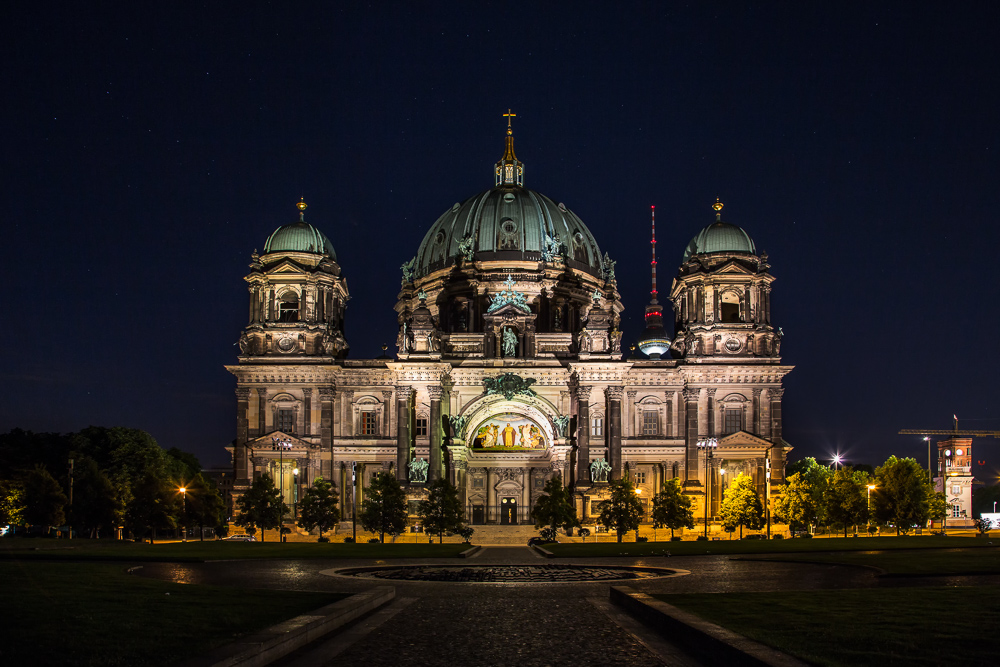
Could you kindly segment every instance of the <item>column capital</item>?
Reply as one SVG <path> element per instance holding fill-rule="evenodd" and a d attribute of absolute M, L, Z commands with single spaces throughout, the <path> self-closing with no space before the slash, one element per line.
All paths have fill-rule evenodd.
<path fill-rule="evenodd" d="M 335 394 L 335 387 L 319 387 L 317 391 L 322 400 L 332 400 Z"/>
<path fill-rule="evenodd" d="M 697 402 L 700 397 L 700 389 L 686 388 L 683 391 L 684 400 L 687 402 Z"/>
<path fill-rule="evenodd" d="M 593 388 L 592 386 L 582 385 L 578 385 L 574 389 L 576 397 L 580 400 L 589 400 L 590 395 Z"/>
<path fill-rule="evenodd" d="M 238 400 L 243 401 L 248 400 L 250 393 L 250 389 L 246 387 L 239 387 L 234 390 Z"/>
<path fill-rule="evenodd" d="M 435 401 L 440 401 L 442 397 L 444 392 L 443 388 L 439 386 L 432 385 L 427 387 L 427 389 L 430 400 Z"/>
<path fill-rule="evenodd" d="M 706 388 L 706 391 L 707 397 L 711 399 L 714 398 L 717 392 L 717 388 L 711 387 L 713 388 Z"/>
<path fill-rule="evenodd" d="M 303 395 L 304 397 L 308 397 L 311 396 L 313 390 L 312 389 L 307 387 L 302 389 Z"/>
<path fill-rule="evenodd" d="M 256 389 L 256 390 L 259 396 L 262 398 L 266 397 L 268 393 L 268 389 L 265 387 L 260 387 Z"/>
<path fill-rule="evenodd" d="M 384 400 L 388 400 L 392 399 L 393 391 L 389 390 L 385 390 L 381 392 Z"/>
<path fill-rule="evenodd" d="M 752 396 L 755 398 L 759 399 L 760 396 L 762 392 L 762 388 L 756 387 L 757 388 L 752 388 Z"/>
<path fill-rule="evenodd" d="M 769 397 L 772 402 L 781 400 L 783 396 L 784 390 L 783 388 L 769 388 Z"/>
<path fill-rule="evenodd" d="M 401 401 L 409 399 L 413 392 L 413 387 L 409 385 L 395 385 L 395 388 L 397 399 Z"/>
<path fill-rule="evenodd" d="M 637 390 L 627 390 L 626 394 L 629 400 L 634 400 L 637 394 Z"/>
<path fill-rule="evenodd" d="M 615 401 L 613 400 L 621 401 L 623 397 L 624 388 L 620 386 L 608 386 L 605 390 L 606 395 L 608 400 Z"/>

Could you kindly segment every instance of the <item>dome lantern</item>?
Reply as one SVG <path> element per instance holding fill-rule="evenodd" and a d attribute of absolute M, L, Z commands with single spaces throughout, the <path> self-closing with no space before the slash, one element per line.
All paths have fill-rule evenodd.
<path fill-rule="evenodd" d="M 502 115 L 508 119 L 505 150 L 503 157 L 495 164 L 495 183 L 497 187 L 501 185 L 523 187 L 524 164 L 516 158 L 514 151 L 511 118 L 517 116 L 508 109 L 507 113 Z"/>

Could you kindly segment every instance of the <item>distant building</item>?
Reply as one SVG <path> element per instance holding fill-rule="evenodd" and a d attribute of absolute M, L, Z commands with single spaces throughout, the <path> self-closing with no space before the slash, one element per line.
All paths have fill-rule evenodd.
<path fill-rule="evenodd" d="M 612 261 L 584 222 L 563 204 L 524 186 L 524 165 L 514 154 L 513 133 L 508 125 L 504 155 L 491 169 L 495 186 L 449 207 L 429 228 L 413 259 L 404 263 L 395 308 L 398 330 L 395 358 L 349 359 L 344 323 L 349 291 L 331 240 L 305 218 L 305 202 L 299 204 L 299 219 L 277 228 L 252 257 L 248 276 L 249 320 L 240 337 L 238 363 L 226 367 L 237 379 L 237 434 L 232 448 L 237 498 L 260 474 L 270 474 L 290 505 L 319 476 L 332 480 L 339 490 L 343 517 L 349 519 L 374 474 L 388 472 L 406 486 L 411 503 L 425 496 L 427 484 L 444 477 L 459 489 L 468 522 L 508 525 L 532 523 L 528 513 L 550 477 L 559 476 L 574 493 L 580 519 L 592 523 L 610 479 L 630 476 L 646 505 L 666 479 L 679 478 L 701 517 L 710 484 L 713 517 L 719 507 L 720 467 L 731 480 L 740 472 L 751 474 L 763 496 L 770 462 L 772 490 L 782 483 L 787 444 L 782 438 L 782 380 L 793 367 L 780 364 L 781 331 L 771 323 L 771 267 L 743 228 L 721 221 L 721 205 L 688 245 L 668 296 L 674 308 L 675 339 L 668 338 L 654 288 L 644 334 L 636 343 L 648 354 L 623 360 L 620 325 L 623 307 Z M 394 270 L 401 250 L 376 226 L 371 247 L 348 249 L 354 262 L 377 263 L 381 270 Z M 603 233 L 622 233 L 625 218 L 601 222 Z M 710 461 L 698 443 L 717 443 Z"/>
<path fill-rule="evenodd" d="M 938 468 L 937 475 L 934 479 L 936 491 L 943 492 L 951 510 L 944 527 L 974 527 L 974 520 L 972 510 L 972 488 L 974 479 L 972 473 L 972 455 L 971 450 L 972 438 L 952 438 L 938 442 Z"/>
<path fill-rule="evenodd" d="M 233 514 L 233 491 L 235 478 L 235 474 L 232 467 L 215 467 L 217 468 L 204 469 L 201 474 L 215 483 L 222 497 L 226 511 L 224 519 L 230 519 Z"/>

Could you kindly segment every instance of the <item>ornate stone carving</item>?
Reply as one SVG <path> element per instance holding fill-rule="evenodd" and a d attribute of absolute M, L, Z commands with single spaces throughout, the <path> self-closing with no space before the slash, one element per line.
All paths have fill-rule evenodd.
<path fill-rule="evenodd" d="M 405 285 L 413 281 L 416 259 L 414 256 L 412 259 L 401 265 L 402 276 L 401 285 Z"/>
<path fill-rule="evenodd" d="M 245 401 L 249 399 L 250 389 L 245 387 L 238 387 L 235 391 L 238 401 Z"/>
<path fill-rule="evenodd" d="M 448 419 L 455 435 L 460 435 L 463 431 L 468 420 L 468 416 L 458 415 L 449 415 Z"/>
<path fill-rule="evenodd" d="M 413 387 L 408 385 L 396 385 L 395 388 L 397 400 L 408 400 L 413 392 Z"/>
<path fill-rule="evenodd" d="M 700 397 L 700 389 L 691 389 L 687 388 L 683 390 L 684 401 L 689 402 L 697 402 Z"/>
<path fill-rule="evenodd" d="M 571 417 L 567 415 L 559 415 L 552 419 L 556 429 L 556 432 L 562 437 L 567 437 L 567 432 Z"/>
<path fill-rule="evenodd" d="M 506 481 L 519 481 L 522 469 L 518 468 L 495 468 L 493 471 L 497 482 Z"/>
<path fill-rule="evenodd" d="M 509 304 L 526 313 L 530 313 L 530 308 L 523 293 L 514 290 L 514 281 L 509 275 L 503 285 L 505 288 L 493 297 L 487 311 L 488 313 L 492 313 Z"/>
<path fill-rule="evenodd" d="M 442 387 L 432 385 L 427 387 L 428 394 L 431 401 L 440 401 L 443 395 L 444 391 Z"/>
<path fill-rule="evenodd" d="M 502 394 L 507 400 L 511 400 L 515 395 L 522 395 L 534 396 L 535 392 L 529 387 L 536 382 L 534 378 L 523 378 L 513 373 L 505 373 L 501 375 L 493 378 L 484 378 L 483 382 L 486 388 L 487 395 L 496 394 Z"/>
<path fill-rule="evenodd" d="M 623 399 L 624 388 L 620 386 L 608 386 L 605 391 L 608 400 L 617 400 L 619 401 Z"/>
<path fill-rule="evenodd" d="M 268 394 L 268 389 L 265 387 L 261 387 L 256 389 L 259 396 L 263 399 L 264 397 L 265 399 Z"/>
<path fill-rule="evenodd" d="M 393 394 L 393 391 L 389 390 L 385 390 L 381 392 L 381 393 L 384 400 L 390 400 Z"/>
<path fill-rule="evenodd" d="M 772 402 L 776 401 L 780 401 L 783 395 L 784 390 L 781 388 L 768 388 L 769 397 Z"/>
<path fill-rule="evenodd" d="M 715 396 L 717 392 L 717 388 L 708 388 L 704 391 L 706 391 L 707 397 L 712 400 Z"/>
<path fill-rule="evenodd" d="M 322 400 L 332 400 L 334 396 L 335 392 L 335 388 L 331 387 L 318 387 L 318 393 Z"/>
<path fill-rule="evenodd" d="M 585 401 L 589 400 L 590 394 L 592 390 L 592 386 L 582 385 L 578 385 L 575 389 L 577 399 Z"/>

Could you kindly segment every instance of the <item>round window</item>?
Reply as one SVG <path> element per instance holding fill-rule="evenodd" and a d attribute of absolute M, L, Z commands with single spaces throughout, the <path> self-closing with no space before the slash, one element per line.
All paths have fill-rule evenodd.
<path fill-rule="evenodd" d="M 742 346 L 741 342 L 735 338 L 731 338 L 726 341 L 725 346 L 728 351 L 732 352 L 736 352 L 740 350 Z"/>

